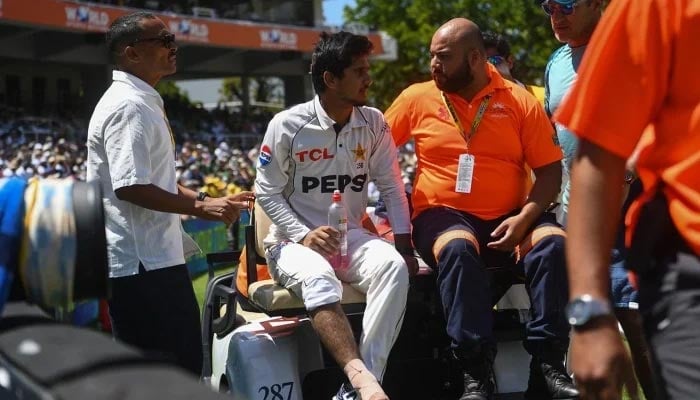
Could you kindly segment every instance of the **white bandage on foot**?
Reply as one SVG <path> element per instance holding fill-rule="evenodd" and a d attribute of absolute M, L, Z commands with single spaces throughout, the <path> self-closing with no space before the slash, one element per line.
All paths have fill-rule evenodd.
<path fill-rule="evenodd" d="M 353 359 L 345 365 L 343 369 L 351 384 L 359 393 L 361 399 L 374 400 L 388 400 L 388 398 L 381 387 L 376 378 L 367 368 L 362 360 L 358 359 Z"/>

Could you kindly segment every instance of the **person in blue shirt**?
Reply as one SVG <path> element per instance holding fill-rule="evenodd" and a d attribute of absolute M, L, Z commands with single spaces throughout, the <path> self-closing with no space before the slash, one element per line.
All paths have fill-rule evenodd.
<path fill-rule="evenodd" d="M 576 80 L 578 71 L 588 44 L 601 17 L 603 8 L 603 0 L 545 0 L 541 4 L 545 13 L 549 15 L 555 38 L 564 44 L 551 55 L 545 71 L 545 109 L 551 117 L 559 106 Z M 642 332 L 641 317 L 638 308 L 638 294 L 627 278 L 627 272 L 624 265 L 625 248 L 624 243 L 624 221 L 621 219 L 615 247 L 611 256 L 611 300 L 615 310 L 615 314 L 624 332 L 630 346 L 636 374 L 647 399 L 653 398 L 653 386 L 648 347 Z M 564 154 L 564 175 L 561 198 L 560 222 L 566 226 L 571 183 L 569 179 L 571 166 L 578 148 L 578 138 L 564 127 L 555 123 L 557 138 Z M 623 216 L 635 196 L 641 193 L 641 183 L 631 174 L 624 184 L 630 185 L 629 194 L 623 205 Z"/>

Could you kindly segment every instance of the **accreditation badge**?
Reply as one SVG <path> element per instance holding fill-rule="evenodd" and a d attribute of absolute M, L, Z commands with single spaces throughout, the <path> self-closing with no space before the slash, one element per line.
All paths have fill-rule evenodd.
<path fill-rule="evenodd" d="M 474 168 L 475 164 L 475 156 L 470 154 L 466 153 L 460 155 L 459 158 L 457 178 L 455 188 L 456 193 L 470 193 L 472 185 Z"/>

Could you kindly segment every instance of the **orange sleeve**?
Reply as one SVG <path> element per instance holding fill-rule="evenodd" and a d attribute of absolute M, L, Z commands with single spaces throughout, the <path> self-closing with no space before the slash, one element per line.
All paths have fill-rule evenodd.
<path fill-rule="evenodd" d="M 385 118 L 391 130 L 394 141 L 397 147 L 402 145 L 409 141 L 411 137 L 412 126 L 411 121 L 411 114 L 410 97 L 404 91 L 397 97 L 385 113 Z"/>
<path fill-rule="evenodd" d="M 664 14 L 672 12 L 674 0 L 614 0 L 608 7 L 592 38 L 580 67 L 577 81 L 569 95 L 554 115 L 554 119 L 579 136 L 623 158 L 629 157 L 652 116 L 665 99 L 671 66 L 672 39 L 673 31 L 665 22 Z"/>
<path fill-rule="evenodd" d="M 523 144 L 525 161 L 531 168 L 535 169 L 560 160 L 562 159 L 563 155 L 562 151 L 558 144 L 556 134 L 553 127 L 542 106 L 533 98 L 525 102 L 527 108 L 526 113 L 523 119 L 521 131 L 521 139 Z"/>

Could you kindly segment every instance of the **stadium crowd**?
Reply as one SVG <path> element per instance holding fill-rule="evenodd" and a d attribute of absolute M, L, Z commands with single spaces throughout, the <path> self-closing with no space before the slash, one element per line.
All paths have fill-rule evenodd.
<path fill-rule="evenodd" d="M 264 111 L 253 111 L 245 118 L 241 113 L 218 109 L 208 111 L 200 108 L 172 105 L 171 115 L 180 117 L 170 120 L 176 139 L 176 167 L 179 183 L 194 190 L 206 192 L 215 197 L 250 190 L 255 176 L 255 162 L 258 156 L 258 142 L 272 113 Z M 19 110 L 3 108 L 0 113 L 0 177 L 18 176 L 22 177 L 61 178 L 71 177 L 80 180 L 86 180 L 86 159 L 85 134 L 87 127 L 83 121 L 32 117 Z M 415 170 L 415 156 L 409 143 L 398 155 L 408 192 Z M 379 192 L 370 186 L 370 202 L 378 201 Z M 250 137 L 259 139 L 251 142 Z"/>

